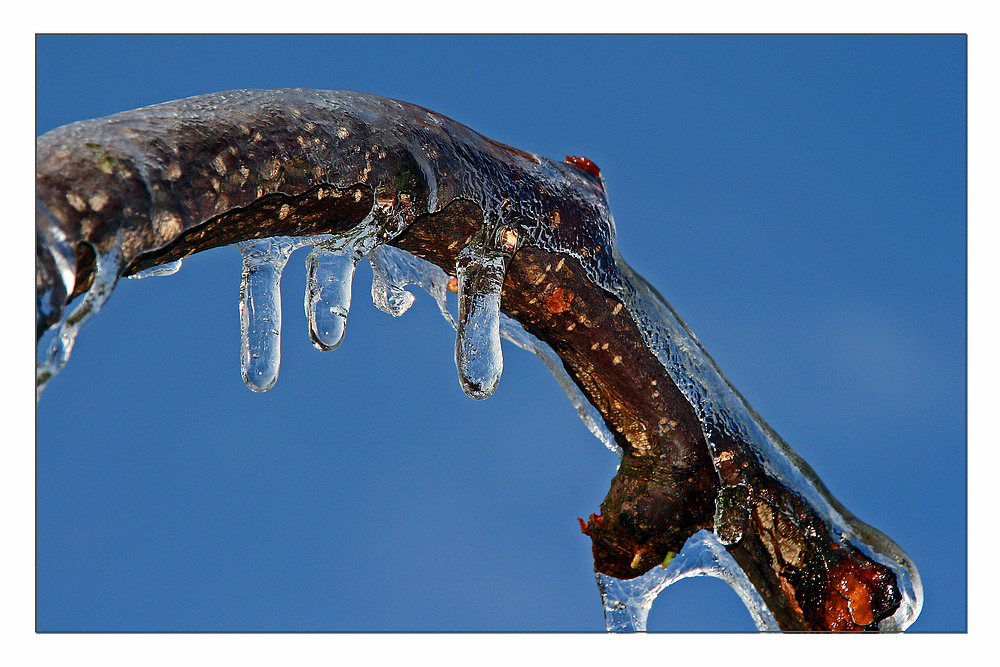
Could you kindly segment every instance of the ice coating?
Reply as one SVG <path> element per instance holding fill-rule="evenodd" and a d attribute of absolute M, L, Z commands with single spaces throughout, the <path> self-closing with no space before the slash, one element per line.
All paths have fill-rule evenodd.
<path fill-rule="evenodd" d="M 614 283 L 615 289 L 640 326 L 650 349 L 654 350 L 676 384 L 686 395 L 699 416 L 723 486 L 716 504 L 716 532 L 723 543 L 732 544 L 740 539 L 743 530 L 732 527 L 741 523 L 732 517 L 738 513 L 745 522 L 746 480 L 742 474 L 729 468 L 719 469 L 718 462 L 732 456 L 739 457 L 721 441 L 750 444 L 750 454 L 765 470 L 804 498 L 821 516 L 835 539 L 857 549 L 895 574 L 902 598 L 896 612 L 878 625 L 884 631 L 903 631 L 916 619 L 923 602 L 922 586 L 915 565 L 906 553 L 882 533 L 858 520 L 832 496 L 810 467 L 765 423 L 732 386 L 678 315 L 658 292 L 620 258 L 617 263 L 625 279 Z"/>
<path fill-rule="evenodd" d="M 642 632 L 646 630 L 647 618 L 653 602 L 660 592 L 679 579 L 696 576 L 712 576 L 724 580 L 739 594 L 760 631 L 777 631 L 781 628 L 758 593 L 716 535 L 707 531 L 700 531 L 688 539 L 678 554 L 669 554 L 663 565 L 652 569 L 642 576 L 625 581 L 599 572 L 595 573 L 603 602 L 607 630 L 611 632 Z"/>
<path fill-rule="evenodd" d="M 343 340 L 347 318 L 350 310 L 352 281 L 357 264 L 361 257 L 359 253 L 352 251 L 339 253 L 322 244 L 314 247 L 306 259 L 307 273 L 307 287 L 305 301 L 305 309 L 309 325 L 309 334 L 314 346 L 323 351 L 331 351 L 337 348 Z"/>
<path fill-rule="evenodd" d="M 57 326 L 48 329 L 48 335 L 39 340 L 38 351 L 44 350 L 44 357 L 36 360 L 36 403 L 39 399 L 46 385 L 65 365 L 70 355 L 81 326 L 100 310 L 115 288 L 122 268 L 121 255 L 117 248 L 113 247 L 111 251 L 95 259 L 96 267 L 92 285 L 74 309 L 66 311 Z"/>
<path fill-rule="evenodd" d="M 180 270 L 182 264 L 182 260 L 176 260 L 176 261 L 152 267 L 126 277 L 130 279 L 140 279 L 150 277 L 159 277 L 171 275 Z"/>
<path fill-rule="evenodd" d="M 537 353 L 552 370 L 591 431 L 614 451 L 623 437 L 589 401 L 552 348 L 500 314 L 505 270 L 520 244 L 576 261 L 588 279 L 614 297 L 639 327 L 643 341 L 693 408 L 718 482 L 710 536 L 688 541 L 664 576 L 655 569 L 626 582 L 601 575 L 605 591 L 628 610 L 634 627 L 658 591 L 685 572 L 700 573 L 695 561 L 709 553 L 712 571 L 743 593 L 756 590 L 732 556 L 753 523 L 766 519 L 756 485 L 774 478 L 790 491 L 779 500 L 804 516 L 814 509 L 823 525 L 808 519 L 804 525 L 831 537 L 834 551 L 861 553 L 892 571 L 901 596 L 894 614 L 878 623 L 882 630 L 903 630 L 918 615 L 923 598 L 918 574 L 906 554 L 882 534 L 854 518 L 738 394 L 666 301 L 618 256 L 601 170 L 584 157 L 558 162 L 498 144 L 449 119 L 419 107 L 359 93 L 288 89 L 276 91 L 241 90 L 196 97 L 59 128 L 37 139 L 37 325 L 47 355 L 37 363 L 37 393 L 66 362 L 79 326 L 99 309 L 121 275 L 162 275 L 189 253 L 211 247 L 212 237 L 243 239 L 244 271 L 240 298 L 244 376 L 251 389 L 263 392 L 276 381 L 280 362 L 280 274 L 290 252 L 301 245 L 320 245 L 307 260 L 310 276 L 305 305 L 314 345 L 330 350 L 341 341 L 350 297 L 350 275 L 362 255 L 373 265 L 373 302 L 390 315 L 402 315 L 414 298 L 402 288 L 415 283 L 432 293 L 446 318 L 455 323 L 445 304 L 446 274 L 439 267 L 389 245 L 416 221 L 459 201 L 473 203 L 481 213 L 481 230 L 473 223 L 448 246 L 461 248 L 454 266 L 459 285 L 456 361 L 463 389 L 475 399 L 490 396 L 501 374 L 500 333 Z M 572 303 L 560 295 L 550 302 L 559 314 Z M 765 614 L 754 616 L 762 630 L 771 628 Z M 615 586 L 629 588 L 627 600 L 614 596 Z M 88 283 L 88 253 L 93 256 L 93 279 Z"/>
<path fill-rule="evenodd" d="M 171 244 L 210 220 L 241 219 L 258 227 L 252 238 L 284 235 L 283 221 L 315 215 L 311 212 L 337 198 L 344 208 L 370 203 L 364 233 L 351 240 L 362 254 L 396 237 L 419 215 L 436 212 L 457 199 L 475 203 L 489 221 L 509 220 L 517 239 L 593 260 L 585 265 L 592 279 L 610 263 L 614 228 L 603 198 L 603 181 L 597 173 L 498 144 L 437 113 L 394 100 L 346 91 L 284 89 L 227 91 L 152 106 L 57 128 L 36 140 L 38 166 L 36 224 L 45 242 L 39 244 L 38 294 L 41 332 L 61 320 L 64 297 L 81 288 L 72 278 L 73 264 L 79 264 L 81 243 L 90 244 L 99 255 L 117 247 L 126 276 L 184 256 L 172 256 Z M 400 311 L 406 298 L 390 290 L 381 305 Z M 121 239 L 106 234 L 111 227 L 122 229 Z M 583 216 L 589 221 L 586 230 L 578 223 Z M 124 227 L 110 221 L 130 220 Z"/>

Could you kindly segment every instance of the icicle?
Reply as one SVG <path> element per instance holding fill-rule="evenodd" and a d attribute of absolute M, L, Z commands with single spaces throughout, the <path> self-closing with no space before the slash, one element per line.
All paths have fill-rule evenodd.
<path fill-rule="evenodd" d="M 46 218 L 46 223 L 35 227 L 41 235 L 41 241 L 50 253 L 67 295 L 73 292 L 76 273 L 75 269 L 76 255 L 64 232 L 52 217 L 47 208 L 42 202 L 37 202 L 37 210 Z M 55 286 L 49 286 L 50 291 Z"/>
<path fill-rule="evenodd" d="M 408 309 L 414 298 L 412 294 L 402 288 L 408 285 L 416 285 L 422 288 L 435 299 L 443 316 L 453 328 L 457 328 L 455 320 L 447 306 L 447 285 L 450 278 L 440 267 L 393 246 L 383 245 L 371 250 L 366 256 L 373 269 L 373 280 L 372 291 L 374 304 L 388 314 L 399 316 Z"/>
<path fill-rule="evenodd" d="M 697 532 L 685 542 L 679 554 L 669 553 L 662 566 L 657 566 L 642 576 L 625 581 L 602 573 L 595 573 L 603 601 L 607 631 L 613 632 L 645 632 L 648 614 L 653 602 L 662 590 L 680 579 L 695 576 L 711 576 L 725 580 L 741 597 L 759 630 L 764 631 L 780 631 L 777 622 L 746 575 L 716 536 L 705 530 Z"/>
<path fill-rule="evenodd" d="M 175 274 L 181 267 L 183 260 L 176 260 L 176 261 L 163 264 L 149 268 L 137 273 L 127 276 L 130 279 L 140 279 L 148 277 L 159 277 Z"/>
<path fill-rule="evenodd" d="M 243 266 L 240 301 L 241 329 L 242 342 L 241 348 L 242 373 L 245 382 L 250 389 L 256 392 L 266 391 L 276 382 L 280 364 L 281 303 L 280 298 L 280 276 L 295 245 L 285 238 L 277 238 L 247 241 L 236 244 L 243 258 Z"/>
<path fill-rule="evenodd" d="M 306 259 L 307 275 L 307 287 L 305 299 L 305 309 L 309 324 L 310 337 L 314 346 L 323 351 L 335 350 L 342 341 L 350 308 L 353 276 L 361 254 L 349 247 L 343 250 L 337 250 L 327 245 L 316 245 Z"/>
<path fill-rule="evenodd" d="M 473 399 L 482 400 L 492 395 L 500 379 L 503 365 L 499 328 L 500 302 L 505 269 L 505 257 L 497 252 L 490 252 L 473 241 L 461 251 L 456 261 L 456 268 L 458 287 L 458 322 L 456 348 L 456 361 L 460 382 L 465 393 Z"/>
<path fill-rule="evenodd" d="M 373 272 L 372 291 L 373 303 L 382 311 L 395 317 L 401 316 L 409 309 L 414 300 L 414 295 L 402 288 L 407 284 L 411 284 L 403 270 L 405 267 L 387 246 L 379 246 L 371 251 L 367 256 Z"/>
<path fill-rule="evenodd" d="M 99 311 L 115 288 L 121 268 L 120 243 L 116 242 L 110 252 L 96 258 L 96 268 L 91 286 L 79 304 L 71 311 L 64 313 L 60 326 L 50 328 L 48 337 L 48 345 L 38 345 L 39 350 L 47 350 L 43 361 L 36 360 L 36 402 L 38 401 L 47 383 L 61 371 L 67 361 L 73 348 L 80 327 Z"/>

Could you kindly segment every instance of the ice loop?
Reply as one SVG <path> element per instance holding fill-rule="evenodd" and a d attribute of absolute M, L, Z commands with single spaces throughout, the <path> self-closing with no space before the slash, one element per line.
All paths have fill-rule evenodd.
<path fill-rule="evenodd" d="M 593 161 L 577 156 L 559 162 L 497 143 L 450 119 L 414 105 L 358 93 L 289 89 L 273 91 L 241 90 L 196 97 L 60 127 L 38 138 L 36 192 L 37 393 L 64 366 L 80 326 L 100 308 L 122 276 L 166 275 L 191 253 L 236 243 L 243 259 L 240 294 L 241 370 L 248 386 L 259 393 L 275 385 L 280 367 L 280 274 L 295 249 L 309 245 L 304 305 L 310 338 L 319 350 L 335 350 L 345 335 L 355 268 L 363 257 L 373 266 L 372 300 L 379 309 L 398 317 L 414 300 L 406 285 L 425 288 L 456 329 L 455 360 L 461 388 L 477 400 L 493 394 L 502 373 L 501 335 L 536 353 L 553 372 L 591 432 L 620 455 L 620 466 L 600 511 L 580 526 L 590 539 L 609 630 L 642 630 L 656 593 L 680 577 L 704 574 L 721 577 L 737 590 L 761 630 L 902 630 L 914 621 L 923 602 L 919 574 L 905 552 L 880 532 L 856 519 L 734 389 L 667 301 L 619 257 L 603 174 Z M 458 296 L 457 318 L 448 311 L 446 289 L 453 278 Z"/>
<path fill-rule="evenodd" d="M 613 632 L 636 632 L 645 630 L 649 612 L 657 595 L 674 582 L 687 577 L 710 576 L 724 580 L 738 592 L 760 631 L 779 631 L 780 626 L 745 574 L 715 535 L 707 531 L 700 531 L 689 539 L 678 554 L 669 551 L 662 565 L 651 570 L 644 575 L 623 581 L 597 571 L 596 576 L 604 605 L 606 628 Z"/>

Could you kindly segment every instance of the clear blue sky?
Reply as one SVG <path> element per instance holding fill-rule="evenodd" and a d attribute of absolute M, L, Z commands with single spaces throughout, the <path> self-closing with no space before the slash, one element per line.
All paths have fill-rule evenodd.
<path fill-rule="evenodd" d="M 966 625 L 965 38 L 960 36 L 372 37 L 38 37 L 37 130 L 181 97 L 242 87 L 351 89 L 406 100 L 443 113 L 494 139 L 554 158 L 584 154 L 602 167 L 624 257 L 671 301 L 748 402 L 812 465 L 841 502 L 908 550 L 921 571 L 926 599 L 913 631 L 963 630 Z M 37 410 L 37 628 L 49 630 L 602 630 L 603 621 L 589 547 L 575 519 L 599 510 L 617 459 L 587 431 L 541 361 L 505 342 L 505 375 L 492 399 L 476 403 L 461 393 L 453 361 L 454 334 L 423 291 L 405 317 L 394 319 L 371 306 L 367 266 L 358 271 L 345 343 L 331 354 L 311 347 L 302 308 L 305 250 L 293 255 L 283 279 L 284 319 L 281 375 L 274 389 L 260 396 L 244 387 L 239 371 L 239 254 L 226 247 L 187 259 L 177 275 L 121 283 L 101 313 L 82 329 L 69 364 L 47 389 Z M 660 595 L 649 617 L 649 630 L 752 630 L 740 599 L 716 579 L 682 580 Z"/>

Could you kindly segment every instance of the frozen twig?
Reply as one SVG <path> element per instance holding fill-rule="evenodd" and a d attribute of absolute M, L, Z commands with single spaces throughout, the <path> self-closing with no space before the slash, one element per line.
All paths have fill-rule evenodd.
<path fill-rule="evenodd" d="M 603 422 L 590 425 L 621 449 L 621 465 L 600 511 L 580 524 L 591 540 L 611 628 L 615 609 L 646 605 L 630 617 L 643 618 L 658 584 L 694 574 L 721 576 L 737 589 L 763 630 L 901 630 L 915 619 L 923 599 L 919 578 L 907 555 L 885 536 L 854 518 L 736 392 L 663 298 L 619 258 L 601 171 L 585 157 L 554 161 L 497 143 L 422 107 L 362 94 L 294 89 L 273 91 L 234 91 L 192 98 L 57 128 L 37 141 L 37 335 L 45 343 L 37 381 L 39 393 L 66 361 L 77 327 L 101 306 L 118 278 L 169 265 L 204 249 L 239 243 L 244 256 L 244 375 L 255 390 L 264 391 L 277 379 L 277 358 L 255 353 L 263 336 L 280 335 L 280 311 L 267 310 L 284 260 L 294 245 L 315 244 L 306 303 L 314 341 L 322 350 L 337 347 L 347 313 L 341 286 L 361 256 L 384 257 L 388 246 L 431 263 L 455 278 L 459 307 L 456 359 L 463 388 L 472 398 L 487 398 L 501 377 L 500 314 L 515 320 L 539 347 L 559 356 L 571 396 L 588 401 Z M 405 311 L 388 265 L 378 264 L 382 308 Z M 650 587 L 624 600 L 615 599 L 615 585 L 650 580 Z"/>

